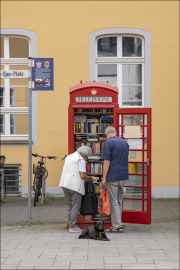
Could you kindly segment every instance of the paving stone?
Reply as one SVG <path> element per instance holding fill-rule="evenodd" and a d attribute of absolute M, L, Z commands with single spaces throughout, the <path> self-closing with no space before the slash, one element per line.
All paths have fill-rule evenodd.
<path fill-rule="evenodd" d="M 96 263 L 91 263 L 93 262 L 87 263 L 77 263 L 71 262 L 70 267 L 70 269 L 104 269 L 104 264 Z"/>
<path fill-rule="evenodd" d="M 100 252 L 98 250 L 96 253 L 90 252 L 88 252 L 88 258 L 92 258 L 90 257 L 94 258 L 99 257 L 97 258 L 102 257 L 119 257 L 119 255 L 118 250 L 113 252 L 103 251 Z"/>
<path fill-rule="evenodd" d="M 87 254 L 83 254 L 79 253 L 81 254 L 75 254 L 71 255 L 73 254 L 67 256 L 63 256 L 65 255 L 63 254 L 56 256 L 56 257 L 54 262 L 63 261 L 68 261 L 79 262 L 79 261 L 83 262 L 87 262 Z"/>
<path fill-rule="evenodd" d="M 45 268 L 46 269 L 47 269 L 53 265 L 54 260 L 52 259 L 36 259 L 38 260 L 34 259 L 36 260 L 31 261 L 33 260 L 22 260 L 20 264 L 18 265 L 22 267 L 23 266 L 29 266 L 31 268 L 37 267 L 38 268 L 40 266 Z"/>
<path fill-rule="evenodd" d="M 122 264 L 116 264 L 112 263 L 110 264 L 106 263 L 104 267 L 104 269 L 122 269 Z"/>
<path fill-rule="evenodd" d="M 2 265 L 1 268 L 1 270 L 8 269 L 17 269 L 17 266 L 13 265 Z"/>
<path fill-rule="evenodd" d="M 113 257 L 113 262 L 117 264 L 118 263 L 122 264 L 125 263 L 132 263 L 136 264 L 137 262 L 135 256 L 131 256 L 130 258 L 130 255 L 127 259 L 127 257 Z M 104 262 L 106 263 L 110 263 L 112 262 L 112 258 L 110 257 L 104 257 Z"/>
<path fill-rule="evenodd" d="M 155 261 L 155 266 L 156 264 L 157 269 L 173 269 L 172 267 L 176 268 L 175 269 L 179 269 L 179 262 L 169 261 L 170 262 L 158 261 L 159 262 Z"/>
<path fill-rule="evenodd" d="M 138 265 L 139 264 L 153 264 L 154 262 L 152 258 L 147 258 L 149 257 L 144 256 L 144 258 L 140 258 L 136 257 Z"/>
<path fill-rule="evenodd" d="M 18 258 L 11 258 L 10 256 L 4 261 L 3 265 L 11 265 L 18 266 L 20 263 L 22 259 L 21 258 L 23 257 L 19 256 Z"/>
<path fill-rule="evenodd" d="M 122 269 L 157 269 L 155 265 L 156 264 L 130 264 L 126 263 L 128 264 L 122 264 Z"/>

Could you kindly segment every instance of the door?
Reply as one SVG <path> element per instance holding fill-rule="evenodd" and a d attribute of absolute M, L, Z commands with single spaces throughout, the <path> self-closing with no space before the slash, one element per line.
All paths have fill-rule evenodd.
<path fill-rule="evenodd" d="M 128 223 L 151 224 L 151 108 L 130 108 L 126 109 L 116 108 L 114 111 L 114 125 L 117 131 L 117 136 L 126 140 L 129 145 L 129 155 L 128 159 L 129 175 L 129 179 L 126 184 L 124 188 L 123 206 L 122 217 L 122 222 Z"/>

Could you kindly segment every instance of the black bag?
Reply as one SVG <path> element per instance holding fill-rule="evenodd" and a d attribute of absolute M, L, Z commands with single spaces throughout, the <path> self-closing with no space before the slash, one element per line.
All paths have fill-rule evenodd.
<path fill-rule="evenodd" d="M 94 187 L 92 184 L 92 193 L 90 190 L 90 184 L 89 182 L 85 182 L 85 195 L 83 196 L 82 197 L 80 213 L 82 215 L 94 215 L 98 214 L 98 200 L 95 193 Z M 89 188 L 89 193 L 88 190 L 88 186 Z"/>

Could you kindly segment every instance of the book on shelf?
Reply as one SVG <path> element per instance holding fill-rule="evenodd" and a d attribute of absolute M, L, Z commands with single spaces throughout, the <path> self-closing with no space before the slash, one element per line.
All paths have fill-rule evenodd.
<path fill-rule="evenodd" d="M 99 137 L 98 134 L 94 134 L 91 133 L 87 134 L 87 137 L 94 138 L 98 138 Z"/>
<path fill-rule="evenodd" d="M 113 121 L 113 115 L 102 115 L 101 117 L 101 121 Z"/>
<path fill-rule="evenodd" d="M 85 143 L 81 142 L 84 140 L 83 139 L 79 141 L 82 141 L 80 142 L 79 143 L 78 138 L 76 142 L 75 140 L 74 147 L 75 152 L 79 147 L 84 146 L 86 146 L 91 147 L 93 155 L 94 154 L 101 154 L 102 152 L 102 148 L 103 150 L 104 144 L 106 142 L 91 142 Z M 84 139 L 85 142 L 87 140 L 85 139 Z"/>
<path fill-rule="evenodd" d="M 96 123 L 86 122 L 74 122 L 74 133 L 90 133 L 94 134 L 99 133 L 105 133 L 105 129 L 109 126 L 113 126 L 113 122 L 109 121 L 109 122 Z"/>
<path fill-rule="evenodd" d="M 82 115 L 74 115 L 74 122 L 86 122 L 86 116 Z"/>
<path fill-rule="evenodd" d="M 86 173 L 89 174 L 102 174 L 103 172 L 103 164 L 101 163 L 86 163 Z"/>
<path fill-rule="evenodd" d="M 100 160 L 100 156 L 98 155 L 90 155 L 89 157 L 88 155 L 88 160 Z"/>
<path fill-rule="evenodd" d="M 96 142 L 98 142 L 98 138 L 87 138 L 87 141 Z"/>

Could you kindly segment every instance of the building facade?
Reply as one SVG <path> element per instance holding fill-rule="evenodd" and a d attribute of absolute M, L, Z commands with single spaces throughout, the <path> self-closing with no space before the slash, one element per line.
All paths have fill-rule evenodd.
<path fill-rule="evenodd" d="M 28 57 L 54 57 L 54 91 L 47 92 L 43 91 L 33 92 L 33 109 L 32 113 L 33 127 L 33 147 L 32 152 L 42 155 L 52 155 L 58 157 L 56 161 L 48 160 L 46 164 L 49 174 L 47 181 L 47 192 L 62 196 L 62 192 L 58 186 L 63 166 L 62 157 L 68 153 L 68 122 L 69 88 L 83 81 L 108 82 L 119 89 L 118 100 L 120 108 L 152 108 L 151 133 L 151 172 L 152 197 L 179 197 L 179 1 L 74 1 L 16 2 L 2 1 L 1 6 L 1 70 L 26 70 L 28 65 Z M 0 98 L 1 114 L 0 121 L 1 143 L 1 155 L 6 155 L 6 164 L 5 171 L 8 176 L 9 182 L 8 195 L 14 194 L 26 196 L 28 189 L 28 79 L 1 79 Z M 38 161 L 33 157 L 33 163 Z"/>

